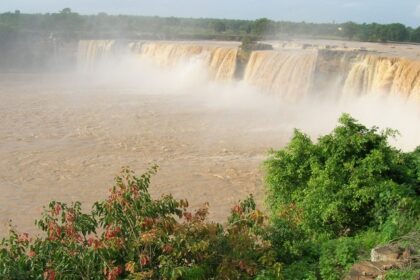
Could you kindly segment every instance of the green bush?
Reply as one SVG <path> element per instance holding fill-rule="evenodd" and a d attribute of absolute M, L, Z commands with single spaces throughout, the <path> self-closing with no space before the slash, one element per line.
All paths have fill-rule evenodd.
<path fill-rule="evenodd" d="M 397 133 L 391 130 L 380 131 L 375 127 L 369 129 L 359 123 L 348 115 L 343 115 L 339 121 L 339 125 L 329 134 L 319 138 L 316 144 L 306 135 L 296 130 L 292 139 L 287 146 L 279 151 L 271 151 L 269 159 L 265 162 L 266 172 L 267 202 L 271 218 L 271 227 L 267 232 L 267 237 L 276 249 L 278 260 L 284 264 L 283 274 L 286 279 L 342 279 L 353 264 L 359 260 L 368 259 L 370 250 L 379 244 L 383 244 L 410 232 L 418 232 L 419 226 L 420 147 L 411 153 L 404 153 L 390 146 L 387 139 Z"/>
<path fill-rule="evenodd" d="M 404 269 L 400 270 L 393 270 L 386 275 L 385 280 L 402 280 L 400 279 L 409 280 L 418 280 L 420 277 L 420 269 Z"/>
<path fill-rule="evenodd" d="M 379 244 L 389 241 L 389 239 L 383 239 L 381 232 L 370 230 L 353 237 L 341 237 L 337 239 L 329 240 L 321 244 L 321 252 L 319 262 L 320 275 L 322 276 L 322 279 L 331 280 L 342 279 L 343 277 L 354 263 L 362 259 L 368 259 L 370 256 L 370 250 Z"/>
<path fill-rule="evenodd" d="M 371 227 L 377 227 L 385 223 L 388 218 L 395 213 L 403 212 L 409 214 L 415 215 L 419 208 L 417 193 L 420 180 L 418 174 L 418 159 L 412 154 L 406 154 L 390 146 L 387 141 L 389 137 L 395 135 L 396 131 L 386 130 L 380 133 L 376 127 L 368 129 L 347 115 L 343 115 L 340 119 L 340 125 L 330 134 L 319 138 L 317 143 L 313 143 L 308 136 L 296 130 L 290 143 L 283 149 L 272 154 L 265 164 L 267 170 L 268 204 L 273 217 L 294 217 L 295 223 L 302 227 L 309 235 L 316 237 L 326 236 L 330 238 L 342 236 L 351 236 Z"/>

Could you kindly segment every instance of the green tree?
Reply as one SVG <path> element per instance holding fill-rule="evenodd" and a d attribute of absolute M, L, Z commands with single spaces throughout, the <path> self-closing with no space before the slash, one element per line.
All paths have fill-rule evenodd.
<path fill-rule="evenodd" d="M 59 12 L 61 13 L 59 14 L 67 14 L 67 15 L 72 13 L 72 10 L 69 8 L 65 8 Z"/>
<path fill-rule="evenodd" d="M 358 29 L 358 25 L 353 22 L 346 22 L 348 23 L 344 23 L 341 28 L 342 28 L 343 36 L 349 39 L 350 40 L 352 40 L 357 33 Z"/>
<path fill-rule="evenodd" d="M 416 42 L 420 43 L 420 27 L 419 27 L 415 29 L 411 32 L 410 37 L 410 41 L 415 42 Z"/>
<path fill-rule="evenodd" d="M 370 227 L 380 226 L 386 222 L 389 217 L 400 211 L 408 213 L 419 210 L 416 190 L 420 182 L 417 173 L 418 164 L 414 155 L 402 153 L 389 145 L 387 140 L 396 133 L 391 130 L 386 130 L 380 133 L 376 127 L 370 129 L 360 124 L 348 115 L 343 115 L 340 119 L 340 124 L 333 132 L 318 139 L 318 143 L 313 143 L 308 136 L 296 130 L 293 138 L 286 148 L 273 153 L 265 165 L 267 169 L 268 202 L 273 216 L 285 216 L 295 221 L 310 235 L 316 236 L 324 234 L 331 237 L 353 235 Z"/>
<path fill-rule="evenodd" d="M 405 25 L 399 23 L 395 23 L 393 24 L 387 25 L 386 28 L 387 39 L 391 41 L 397 41 L 401 42 L 402 41 L 407 41 L 409 38 L 409 34 Z"/>
<path fill-rule="evenodd" d="M 265 162 L 266 172 L 267 201 L 271 215 L 271 229 L 267 231 L 267 237 L 276 249 L 277 257 L 284 265 L 283 274 L 285 279 L 322 279 L 335 280 L 344 279 L 349 268 L 357 261 L 368 258 L 370 250 L 379 244 L 400 238 L 407 234 L 412 246 L 419 249 L 418 236 L 419 229 L 420 191 L 420 146 L 413 153 L 404 153 L 388 145 L 388 138 L 394 135 L 395 131 L 389 130 L 379 131 L 377 127 L 367 128 L 346 114 L 339 119 L 339 124 L 331 133 L 321 137 L 315 142 L 302 132 L 295 131 L 293 138 L 285 148 L 271 153 L 271 157 Z M 414 275 L 415 270 L 408 272 Z"/>
<path fill-rule="evenodd" d="M 271 26 L 271 22 L 269 19 L 265 18 L 261 18 L 261 19 L 256 20 L 253 25 L 253 28 L 254 32 L 257 36 L 261 36 L 265 35 L 270 32 Z"/>
<path fill-rule="evenodd" d="M 224 22 L 218 20 L 216 21 L 212 21 L 211 24 L 210 23 L 212 29 L 217 33 L 221 33 L 226 31 L 226 26 Z"/>

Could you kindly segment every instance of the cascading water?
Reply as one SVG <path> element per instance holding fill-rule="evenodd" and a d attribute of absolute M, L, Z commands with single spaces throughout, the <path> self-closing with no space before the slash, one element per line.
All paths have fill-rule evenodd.
<path fill-rule="evenodd" d="M 411 99 L 420 100 L 420 61 L 393 57 L 384 57 L 379 55 L 353 51 L 325 51 L 314 49 L 303 49 L 297 50 L 283 49 L 272 51 L 252 51 L 242 77 L 237 77 L 237 63 L 239 55 L 239 47 L 224 47 L 207 44 L 156 42 L 129 42 L 123 49 L 142 58 L 150 59 L 162 67 L 169 68 L 183 62 L 197 61 L 207 68 L 210 78 L 214 80 L 232 80 L 236 78 L 242 79 L 247 83 L 269 93 L 274 94 L 285 100 L 296 100 L 310 94 L 328 93 L 342 98 L 371 94 L 383 94 L 398 95 Z M 78 60 L 80 68 L 85 70 L 91 69 L 103 59 L 116 53 L 115 41 L 111 40 L 79 41 Z"/>
<path fill-rule="evenodd" d="M 352 95 L 360 95 L 373 93 L 399 95 L 403 95 L 404 97 L 418 99 L 420 94 L 420 61 L 414 61 L 401 58 L 393 58 L 370 55 L 366 55 L 359 60 L 352 68 L 349 73 L 345 82 L 343 92 L 344 96 Z"/>
<path fill-rule="evenodd" d="M 169 43 L 146 43 L 137 42 L 129 44 L 129 49 L 133 52 L 144 58 L 152 58 L 159 66 L 167 68 L 173 67 L 182 62 L 187 62 L 193 60 L 200 62 L 208 68 L 210 77 L 215 80 L 232 80 L 235 73 L 236 67 L 237 48 L 221 47 L 195 45 L 191 44 Z"/>
<path fill-rule="evenodd" d="M 236 69 L 238 49 L 234 48 L 215 48 L 211 52 L 209 67 L 210 65 L 210 72 L 212 77 L 217 80 L 232 80 L 234 76 Z"/>
<path fill-rule="evenodd" d="M 105 59 L 111 54 L 113 46 L 114 46 L 115 42 L 114 40 L 83 40 L 79 41 L 77 58 L 78 62 L 79 69 L 86 71 L 91 69 L 99 62 L 103 59 Z"/>
<path fill-rule="evenodd" d="M 283 99 L 294 100 L 307 94 L 311 86 L 312 81 L 317 59 L 317 52 L 312 50 L 307 51 L 254 51 L 251 55 L 245 71 L 244 80 L 248 83 L 257 87 L 281 96 Z"/>

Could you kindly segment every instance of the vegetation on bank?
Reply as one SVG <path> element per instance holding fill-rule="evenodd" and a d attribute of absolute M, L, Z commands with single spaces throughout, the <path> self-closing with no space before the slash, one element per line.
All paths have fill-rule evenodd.
<path fill-rule="evenodd" d="M 267 201 L 270 211 L 274 235 L 272 239 L 277 252 L 281 252 L 279 261 L 285 264 L 285 269 L 288 279 L 342 279 L 352 264 L 361 259 L 368 258 L 371 248 L 379 244 L 383 244 L 412 232 L 419 233 L 420 191 L 420 147 L 411 153 L 404 153 L 388 145 L 388 139 L 397 133 L 392 130 L 380 131 L 375 127 L 369 129 L 347 115 L 342 115 L 339 124 L 333 132 L 318 139 L 317 143 L 313 143 L 307 135 L 297 131 L 288 145 L 282 150 L 273 152 L 265 164 L 267 169 Z"/>
<path fill-rule="evenodd" d="M 401 246 L 409 246 L 418 253 L 419 243 L 420 147 L 410 153 L 404 153 L 390 146 L 387 140 L 397 132 L 390 130 L 380 131 L 376 128 L 367 128 L 347 115 L 343 115 L 337 128 L 314 143 L 306 134 L 296 131 L 289 144 L 283 149 L 271 152 L 269 159 L 265 162 L 268 212 L 268 218 L 256 209 L 255 201 L 250 197 L 234 206 L 228 219 L 224 225 L 206 221 L 207 205 L 193 212 L 189 211 L 187 200 L 175 200 L 170 194 L 154 200 L 147 191 L 156 167 L 138 178 L 126 167 L 118 177 L 107 199 L 96 203 L 90 212 L 82 212 L 80 203 L 66 204 L 52 201 L 37 224 L 44 234 L 40 236 L 32 236 L 12 230 L 0 245 L 0 279 L 237 279 L 342 279 L 352 264 L 366 258 L 373 246 L 401 239 Z M 418 263 L 414 262 L 407 269 L 390 271 L 386 279 L 416 279 L 419 272 Z"/>
<path fill-rule="evenodd" d="M 51 34 L 65 40 L 70 40 L 88 38 L 96 38 L 103 39 L 107 38 L 148 39 L 204 39 L 235 40 L 239 41 L 245 36 L 251 36 L 255 38 L 284 39 L 293 38 L 297 36 L 333 38 L 378 42 L 394 41 L 403 42 L 420 42 L 420 26 L 416 28 L 408 27 L 398 23 L 390 24 L 365 23 L 359 24 L 351 22 L 343 23 L 329 23 L 321 24 L 301 22 L 273 21 L 265 18 L 254 20 L 204 19 L 183 18 L 117 15 L 109 15 L 102 13 L 95 15 L 80 15 L 67 8 L 57 13 L 45 14 L 23 14 L 18 11 L 0 14 L 0 41 L 17 35 L 24 36 L 34 35 L 39 36 Z"/>

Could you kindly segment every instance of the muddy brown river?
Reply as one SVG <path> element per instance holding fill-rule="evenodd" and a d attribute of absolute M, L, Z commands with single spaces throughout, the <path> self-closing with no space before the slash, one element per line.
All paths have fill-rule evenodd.
<path fill-rule="evenodd" d="M 53 199 L 68 202 L 78 200 L 87 208 L 96 200 L 104 198 L 116 175 L 122 166 L 129 166 L 139 174 L 146 170 L 151 164 L 158 164 L 161 168 L 152 181 L 151 193 L 156 197 L 164 193 L 171 193 L 177 198 L 187 198 L 194 208 L 206 202 L 210 202 L 210 218 L 217 221 L 224 221 L 233 203 L 253 192 L 262 206 L 263 190 L 261 164 L 269 147 L 281 147 L 288 140 L 281 128 L 272 124 L 279 124 L 274 115 L 261 113 L 255 118 L 251 109 L 245 107 L 234 109 L 222 106 L 211 106 L 205 97 L 195 94 L 150 94 L 129 88 L 123 89 L 106 86 L 80 84 L 67 80 L 66 75 L 16 74 L 2 74 L 1 78 L 0 97 L 0 234 L 5 235 L 9 220 L 22 231 L 35 231 L 34 220 L 40 215 L 43 206 Z"/>

